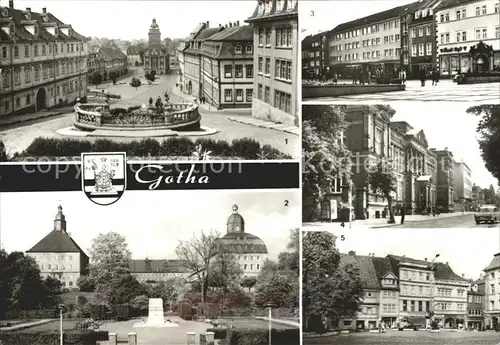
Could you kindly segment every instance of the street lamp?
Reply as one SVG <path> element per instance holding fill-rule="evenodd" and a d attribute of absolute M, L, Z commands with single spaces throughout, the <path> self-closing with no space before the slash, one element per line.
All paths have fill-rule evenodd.
<path fill-rule="evenodd" d="M 429 268 L 431 269 L 431 273 L 430 292 L 430 303 L 429 308 L 430 320 L 431 322 L 434 321 L 434 310 L 433 304 L 434 300 L 433 297 L 434 281 L 434 277 L 433 273 L 434 269 L 434 263 L 436 259 L 440 256 L 440 254 L 436 254 L 435 256 L 428 267 Z"/>
<path fill-rule="evenodd" d="M 63 345 L 63 310 L 65 306 L 64 304 L 59 304 L 58 306 L 60 317 L 60 345 Z"/>
<path fill-rule="evenodd" d="M 274 306 L 274 304 L 270 303 L 267 304 L 268 312 L 268 337 L 269 341 L 268 344 L 271 345 L 272 343 L 271 339 L 272 335 L 272 320 L 271 322 L 272 316 L 272 309 Z"/>

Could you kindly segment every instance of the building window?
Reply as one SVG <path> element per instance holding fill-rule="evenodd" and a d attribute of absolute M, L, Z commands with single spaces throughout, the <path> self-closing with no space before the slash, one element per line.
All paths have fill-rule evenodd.
<path fill-rule="evenodd" d="M 19 48 L 18 46 L 14 46 L 14 58 L 19 58 Z"/>
<path fill-rule="evenodd" d="M 412 56 L 415 56 L 413 57 L 417 56 L 417 46 L 418 45 L 414 44 L 412 46 Z"/>
<path fill-rule="evenodd" d="M 481 29 L 475 29 L 475 36 L 476 40 L 480 40 L 481 38 Z"/>
<path fill-rule="evenodd" d="M 24 46 L 24 51 L 25 51 L 24 53 L 25 57 L 29 57 L 29 46 L 27 45 Z"/>
<path fill-rule="evenodd" d="M 251 101 L 252 103 L 253 90 L 254 89 L 246 89 L 246 102 L 250 103 Z"/>
<path fill-rule="evenodd" d="M 235 50 L 235 54 L 242 54 L 242 46 L 240 45 L 236 45 Z"/>
<path fill-rule="evenodd" d="M 21 100 L 18 96 L 16 99 L 16 107 L 18 107 L 18 109 L 21 105 Z"/>
<path fill-rule="evenodd" d="M 426 29 L 426 36 L 430 36 L 431 34 L 431 26 L 427 26 Z"/>
<path fill-rule="evenodd" d="M 283 111 L 287 113 L 291 114 L 291 95 L 287 93 L 276 90 L 275 91 L 275 98 L 274 107 Z"/>
<path fill-rule="evenodd" d="M 264 33 L 262 29 L 259 29 L 259 38 L 258 42 L 259 46 L 262 46 L 263 44 L 264 37 Z"/>
<path fill-rule="evenodd" d="M 253 78 L 253 65 L 247 65 L 245 66 L 246 74 L 246 78 Z"/>
<path fill-rule="evenodd" d="M 423 37 L 423 28 L 419 28 L 418 31 L 418 35 L 419 37 Z"/>
<path fill-rule="evenodd" d="M 487 13 L 487 6 L 485 5 L 483 5 L 481 9 L 481 13 L 482 15 L 486 15 Z"/>
<path fill-rule="evenodd" d="M 496 38 L 500 38 L 500 27 L 496 27 L 495 30 L 495 36 Z"/>
<path fill-rule="evenodd" d="M 266 47 L 272 46 L 271 45 L 271 29 L 266 29 L 265 32 L 265 43 Z"/>
<path fill-rule="evenodd" d="M 267 57 L 266 58 L 265 69 L 265 73 L 263 73 L 267 76 L 270 76 L 270 71 L 271 59 Z"/>
<path fill-rule="evenodd" d="M 17 68 L 14 72 L 14 81 L 15 85 L 19 85 L 21 83 L 20 76 L 20 70 L 18 69 Z"/>
<path fill-rule="evenodd" d="M 499 2 L 496 2 L 494 6 L 494 13 L 499 13 Z"/>
<path fill-rule="evenodd" d="M 265 97 L 264 101 L 269 104 L 270 104 L 270 87 L 266 86 L 265 87 L 265 93 L 264 97 Z"/>
<path fill-rule="evenodd" d="M 276 41 L 275 43 L 276 47 L 286 48 L 288 47 L 292 47 L 292 38 L 293 32 L 291 27 L 279 27 L 281 28 L 276 28 Z"/>
<path fill-rule="evenodd" d="M 426 43 L 426 55 L 431 56 L 432 54 L 432 43 Z"/>
<path fill-rule="evenodd" d="M 225 78 L 232 78 L 232 66 L 230 65 L 225 65 L 224 68 L 224 74 Z"/>
<path fill-rule="evenodd" d="M 291 81 L 292 78 L 291 73 L 291 68 L 292 62 L 290 61 L 276 59 L 275 64 L 275 78 L 284 80 Z"/>
<path fill-rule="evenodd" d="M 253 49 L 252 45 L 247 45 L 246 48 L 246 54 L 250 54 L 249 55 L 253 54 Z"/>
<path fill-rule="evenodd" d="M 416 30 L 414 27 L 412 30 L 412 38 L 415 38 L 416 36 Z"/>
<path fill-rule="evenodd" d="M 488 29 L 484 28 L 482 30 L 482 39 L 487 39 L 487 30 Z"/>
<path fill-rule="evenodd" d="M 258 60 L 258 73 L 262 73 L 263 71 L 263 57 L 259 57 Z"/>
<path fill-rule="evenodd" d="M 235 78 L 243 78 L 243 65 L 235 65 Z"/>
<path fill-rule="evenodd" d="M 458 20 L 467 18 L 466 17 L 466 9 L 461 9 L 456 11 L 456 19 Z"/>
<path fill-rule="evenodd" d="M 235 101 L 238 102 L 242 102 L 244 101 L 243 96 L 243 89 L 236 89 L 235 92 Z"/>
<path fill-rule="evenodd" d="M 258 84 L 258 98 L 259 100 L 263 100 L 263 86 L 262 84 Z"/>

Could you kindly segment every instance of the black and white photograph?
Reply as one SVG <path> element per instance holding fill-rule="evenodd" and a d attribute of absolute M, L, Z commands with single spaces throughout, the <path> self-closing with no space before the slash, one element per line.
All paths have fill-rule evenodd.
<path fill-rule="evenodd" d="M 302 214 L 304 227 L 320 229 L 350 228 L 354 232 L 368 228 L 457 228 L 498 228 L 500 220 L 500 158 L 500 109 L 500 105 L 479 105 L 459 103 L 412 103 L 399 102 L 388 104 L 356 105 L 303 105 L 303 143 Z"/>
<path fill-rule="evenodd" d="M 500 17 L 498 0 L 421 0 L 417 1 L 403 0 L 348 0 L 344 1 L 303 1 L 300 8 L 302 59 L 302 99 L 308 103 L 329 102 L 356 102 L 381 103 L 395 101 L 428 101 L 493 103 L 498 101 L 500 84 Z"/>
<path fill-rule="evenodd" d="M 303 345 L 444 345 L 497 344 L 499 339 L 500 298 L 499 291 L 500 258 L 499 229 L 445 229 L 437 231 L 433 229 L 381 229 L 376 231 L 360 230 L 354 233 L 314 231 L 302 232 L 303 304 Z"/>
<path fill-rule="evenodd" d="M 129 157 L 143 158 L 152 157 L 167 160 L 222 160 L 227 159 L 264 160 L 300 159 L 300 151 L 297 85 L 299 76 L 298 57 L 298 4 L 296 0 L 254 1 L 129 1 L 122 3 L 112 1 L 0 0 L 0 7 L 0 131 L 0 137 L 9 159 L 16 161 L 45 157 L 78 160 L 81 152 L 126 152 Z"/>
<path fill-rule="evenodd" d="M 299 248 L 300 196 L 297 190 L 138 191 L 125 193 L 119 202 L 105 207 L 92 203 L 82 192 L 6 193 L 1 194 L 1 249 L 0 338 L 3 344 L 45 345 L 49 344 L 100 345 L 128 344 L 133 345 L 218 345 L 272 344 L 299 345 L 300 320 L 299 307 Z"/>

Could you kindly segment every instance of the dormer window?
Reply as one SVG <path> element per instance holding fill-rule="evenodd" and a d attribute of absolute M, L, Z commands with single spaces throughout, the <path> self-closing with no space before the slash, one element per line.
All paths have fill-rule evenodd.
<path fill-rule="evenodd" d="M 265 5 L 265 14 L 269 14 L 271 11 L 272 2 L 268 0 L 266 0 Z"/>
<path fill-rule="evenodd" d="M 283 10 L 284 0 L 277 0 L 276 3 L 276 11 L 281 11 Z"/>
<path fill-rule="evenodd" d="M 258 6 L 258 15 L 262 15 L 264 12 L 264 3 L 262 2 L 260 2 Z"/>
<path fill-rule="evenodd" d="M 39 29 L 37 25 L 34 25 L 34 35 L 38 35 L 39 31 Z"/>
<path fill-rule="evenodd" d="M 9 33 L 11 36 L 15 34 L 15 24 L 13 23 L 12 22 L 9 26 Z"/>
<path fill-rule="evenodd" d="M 247 45 L 246 50 L 246 54 L 250 54 L 249 55 L 253 54 L 253 49 L 252 45 Z"/>
<path fill-rule="evenodd" d="M 242 54 L 242 46 L 240 45 L 236 45 L 235 50 L 235 54 Z"/>
<path fill-rule="evenodd" d="M 31 20 L 31 12 L 27 12 L 25 16 L 27 20 Z"/>
<path fill-rule="evenodd" d="M 2 16 L 4 17 L 8 17 L 9 16 L 9 12 L 7 8 L 4 8 L 2 12 Z"/>
<path fill-rule="evenodd" d="M 415 19 L 419 19 L 420 17 L 420 12 L 418 11 L 416 12 L 415 13 Z"/>
<path fill-rule="evenodd" d="M 288 7 L 287 5 L 288 10 L 294 10 L 296 6 L 297 2 L 297 0 L 288 0 Z"/>

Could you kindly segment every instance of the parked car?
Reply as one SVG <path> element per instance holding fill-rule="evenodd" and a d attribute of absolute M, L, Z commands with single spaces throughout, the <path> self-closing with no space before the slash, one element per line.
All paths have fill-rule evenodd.
<path fill-rule="evenodd" d="M 500 221 L 500 213 L 499 208 L 495 205 L 483 205 L 485 206 L 481 206 L 478 212 L 474 213 L 474 217 L 476 224 L 480 224 L 482 222 L 487 223 L 491 223 L 493 224 L 499 221 Z"/>

